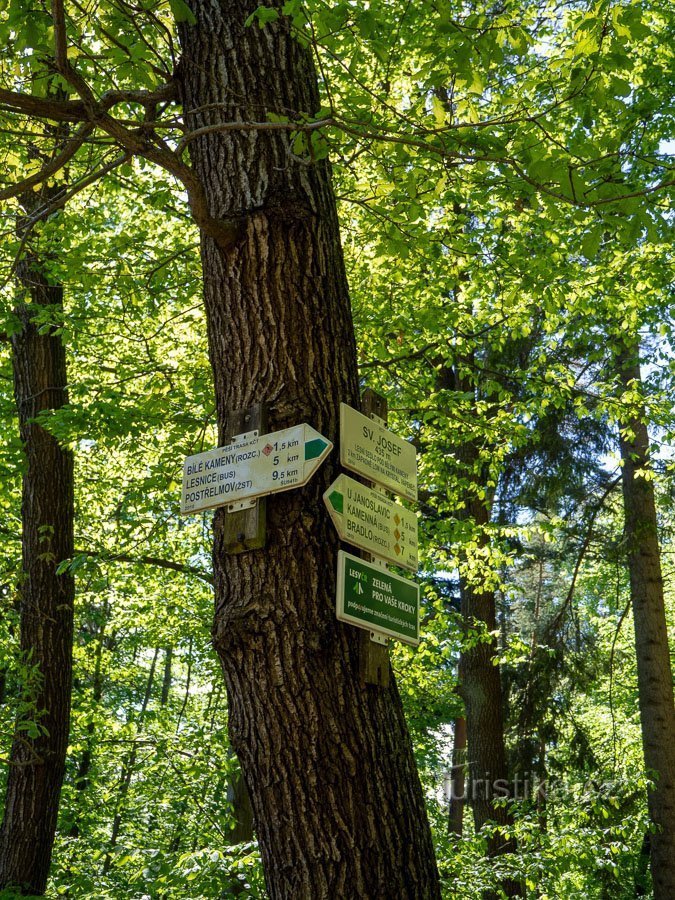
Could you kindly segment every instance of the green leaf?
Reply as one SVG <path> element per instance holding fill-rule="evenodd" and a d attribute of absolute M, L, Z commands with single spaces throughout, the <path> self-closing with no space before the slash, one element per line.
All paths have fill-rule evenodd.
<path fill-rule="evenodd" d="M 193 12 L 185 1 L 186 0 L 169 0 L 169 3 L 176 22 L 188 22 L 188 24 L 193 25 L 197 22 Z"/>
<path fill-rule="evenodd" d="M 279 19 L 280 15 L 279 11 L 276 9 L 264 6 L 260 6 L 248 17 L 245 23 L 245 27 L 250 27 L 256 19 L 261 30 L 267 24 L 275 21 Z"/>

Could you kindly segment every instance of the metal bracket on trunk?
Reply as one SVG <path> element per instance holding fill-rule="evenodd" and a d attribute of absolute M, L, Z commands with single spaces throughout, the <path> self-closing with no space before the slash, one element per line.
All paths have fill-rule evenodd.
<path fill-rule="evenodd" d="M 388 645 L 388 639 L 386 635 L 379 633 L 381 632 L 371 631 L 370 634 L 370 639 L 373 643 L 387 647 Z"/>

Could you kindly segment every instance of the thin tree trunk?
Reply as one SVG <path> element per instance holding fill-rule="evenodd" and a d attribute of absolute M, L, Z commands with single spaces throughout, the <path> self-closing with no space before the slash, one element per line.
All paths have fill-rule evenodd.
<path fill-rule="evenodd" d="M 228 782 L 227 797 L 232 806 L 235 825 L 228 836 L 231 843 L 236 844 L 253 840 L 255 832 L 253 812 L 250 796 L 241 772 L 237 772 Z"/>
<path fill-rule="evenodd" d="M 40 413 L 61 408 L 68 401 L 65 350 L 59 335 L 33 322 L 36 315 L 47 306 L 52 308 L 57 316 L 63 305 L 63 287 L 50 283 L 44 264 L 29 251 L 17 268 L 17 278 L 23 298 L 15 311 L 21 323 L 21 330 L 12 337 L 14 387 L 21 435 L 26 459 L 22 490 L 22 550 L 23 572 L 19 587 L 21 607 L 20 624 L 20 651 L 35 675 L 26 691 L 39 729 L 36 736 L 20 728 L 25 721 L 18 721 L 12 748 L 3 822 L 0 828 L 0 887 L 17 886 L 25 893 L 42 894 L 46 887 L 54 840 L 69 735 L 72 670 L 74 579 L 68 571 L 56 573 L 61 563 L 73 556 L 73 456 L 35 420 Z"/>
<path fill-rule="evenodd" d="M 651 474 L 649 439 L 644 408 L 640 408 L 621 423 L 620 442 L 625 519 L 625 536 L 627 545 L 630 588 L 635 631 L 639 701 L 645 766 L 655 783 L 648 796 L 649 816 L 656 830 L 651 837 L 651 868 L 655 900 L 671 900 L 675 895 L 675 712 L 663 589 L 655 498 Z M 621 353 L 618 363 L 620 381 L 625 392 L 641 385 L 638 343 Z"/>
<path fill-rule="evenodd" d="M 187 665 L 186 682 L 183 701 L 178 717 L 176 727 L 176 734 L 179 731 L 183 716 L 185 713 L 190 694 L 191 684 L 193 649 L 193 637 L 191 636 L 189 640 L 189 644 Z"/>
<path fill-rule="evenodd" d="M 649 893 L 649 875 L 651 851 L 651 832 L 647 829 L 644 834 L 635 868 L 634 885 L 634 893 L 635 897 L 646 897 Z"/>
<path fill-rule="evenodd" d="M 463 650 L 460 657 L 458 692 L 464 700 L 465 708 L 469 787 L 467 794 L 472 808 L 475 830 L 480 831 L 487 822 L 493 822 L 506 830 L 512 825 L 512 818 L 504 805 L 494 803 L 511 795 L 504 736 L 504 701 L 500 670 L 495 661 L 498 649 L 495 634 L 497 627 L 495 590 L 472 583 L 461 570 L 459 578 L 462 616 L 466 628 L 470 631 L 477 628 L 493 636 Z M 458 444 L 455 453 L 470 483 L 463 498 L 464 506 L 456 512 L 458 517 L 473 523 L 477 530 L 477 539 L 484 547 L 489 541 L 486 529 L 490 522 L 493 491 L 489 486 L 487 475 L 482 474 L 480 449 L 473 440 L 466 440 Z M 443 366 L 439 371 L 438 388 L 476 395 L 476 386 L 470 379 L 461 377 L 452 366 Z M 516 851 L 515 841 L 496 830 L 487 840 L 488 856 L 495 856 Z M 523 887 L 515 881 L 506 880 L 500 885 L 507 896 L 519 896 Z"/>
<path fill-rule="evenodd" d="M 172 681 L 172 670 L 173 648 L 168 646 L 165 650 L 165 659 L 160 704 L 161 706 L 165 706 L 168 702 Z"/>
<path fill-rule="evenodd" d="M 492 857 L 516 851 L 516 842 L 505 834 L 512 824 L 510 812 L 499 801 L 511 796 L 512 786 L 509 778 L 504 735 L 504 693 L 499 666 L 495 664 L 498 648 L 495 636 L 497 625 L 495 590 L 484 580 L 471 580 L 460 568 L 459 579 L 462 618 L 468 634 L 476 630 L 492 635 L 463 650 L 460 655 L 458 692 L 464 701 L 466 725 L 468 791 L 467 797 L 472 809 L 475 830 L 479 832 L 487 822 L 502 826 L 487 837 L 487 853 Z M 480 450 L 474 440 L 460 439 L 453 451 L 468 481 L 460 506 L 456 513 L 457 517 L 474 524 L 479 544 L 486 546 L 489 541 L 488 530 L 494 493 L 482 463 Z M 436 380 L 439 390 L 456 391 L 479 398 L 476 386 L 472 380 L 461 376 L 453 366 L 442 363 Z M 522 884 L 505 878 L 499 885 L 506 896 L 519 896 L 522 892 Z M 486 900 L 497 895 L 489 891 L 484 894 Z"/>
<path fill-rule="evenodd" d="M 512 796 L 512 785 L 509 778 L 504 737 L 504 721 L 500 669 L 494 662 L 497 651 L 496 640 L 493 636 L 488 640 L 482 640 L 461 652 L 461 694 L 465 702 L 467 729 L 469 794 L 476 831 L 480 831 L 487 822 L 494 822 L 500 827 L 487 837 L 487 854 L 492 857 L 516 851 L 516 841 L 506 835 L 513 822 L 510 812 L 499 801 Z M 496 607 L 494 590 L 477 588 L 460 575 L 462 615 L 467 627 L 472 628 L 476 625 L 487 633 L 494 633 L 496 628 Z M 466 511 L 479 528 L 488 524 L 489 516 L 484 501 L 469 499 Z M 507 897 L 520 896 L 524 890 L 517 880 L 503 879 L 499 885 Z M 484 894 L 485 900 L 496 898 L 497 894 L 487 890 Z"/>
<path fill-rule="evenodd" d="M 84 809 L 84 793 L 89 785 L 89 776 L 93 759 L 93 742 L 96 725 L 94 719 L 91 717 L 87 725 L 85 746 L 78 767 L 74 782 L 77 793 L 75 808 L 75 817 L 69 833 L 71 837 L 78 837 L 80 833 L 80 816 Z M 96 709 L 100 704 L 103 694 L 103 672 L 102 665 L 105 634 L 108 618 L 108 607 L 106 602 L 96 640 L 95 663 L 92 686 L 92 706 Z"/>
<path fill-rule="evenodd" d="M 335 620 L 335 589 L 338 540 L 320 498 L 337 471 L 334 456 L 306 487 L 268 499 L 266 549 L 230 556 L 223 549 L 224 509 L 217 510 L 214 522 L 215 625 L 214 643 L 222 662 L 228 693 L 230 737 L 251 795 L 270 898 L 438 898 L 438 876 L 421 787 L 395 682 L 387 690 L 361 684 L 359 677 L 359 632 Z M 202 237 L 205 301 L 221 440 L 225 434 L 229 411 L 266 401 L 270 404 L 270 431 L 306 421 L 337 442 L 339 401 L 359 405 L 355 344 L 332 186 L 327 161 L 315 162 L 282 132 L 207 133 L 190 143 L 194 167 L 209 196 L 212 216 L 240 229 L 235 247 L 223 252 L 207 234 Z M 258 0 L 193 0 L 196 26 L 181 25 L 183 56 L 179 70 L 188 130 L 231 121 L 265 121 L 269 112 L 294 117 L 317 112 L 319 105 L 316 78 L 308 50 L 293 36 L 287 19 L 245 28 L 245 20 L 259 5 Z M 281 0 L 269 4 L 280 11 Z"/>
<path fill-rule="evenodd" d="M 536 803 L 539 826 L 542 832 L 546 832 L 548 824 L 547 815 L 548 770 L 547 769 L 547 748 L 546 739 L 540 731 L 539 736 L 539 749 L 537 765 L 537 784 Z"/>
<path fill-rule="evenodd" d="M 121 827 L 125 801 L 127 796 L 136 765 L 138 745 L 135 741 L 131 750 L 123 762 L 120 774 L 120 779 L 116 797 L 116 806 L 109 843 L 102 869 L 102 874 L 107 874 L 112 863 L 112 857 L 116 847 Z M 147 679 L 143 700 L 137 721 L 136 733 L 140 735 L 152 693 L 159 650 L 155 649 L 154 655 Z"/>
<path fill-rule="evenodd" d="M 501 805 L 496 805 L 494 800 L 510 796 L 511 787 L 508 774 L 505 748 L 501 682 L 499 668 L 494 662 L 496 652 L 495 639 L 482 640 L 462 652 L 462 694 L 466 708 L 468 754 L 471 785 L 470 795 L 475 827 L 478 832 L 489 820 L 507 829 L 511 824 L 510 813 Z M 470 628 L 474 622 L 488 633 L 494 632 L 496 627 L 494 590 L 476 588 L 461 577 L 460 582 L 463 618 Z M 514 851 L 515 843 L 497 832 L 488 839 L 488 854 L 492 856 Z M 474 520 L 479 526 L 486 523 L 480 521 L 484 514 L 477 507 L 473 510 Z"/>
<path fill-rule="evenodd" d="M 466 768 L 467 764 L 466 755 L 467 733 L 465 718 L 461 717 L 454 720 L 454 737 L 452 759 L 452 769 L 450 781 L 450 793 L 448 823 L 449 831 L 461 837 L 463 832 L 463 825 L 466 785 Z"/>

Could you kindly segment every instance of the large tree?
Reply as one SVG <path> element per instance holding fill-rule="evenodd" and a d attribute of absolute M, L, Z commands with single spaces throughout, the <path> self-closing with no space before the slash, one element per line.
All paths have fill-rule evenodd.
<path fill-rule="evenodd" d="M 224 544 L 225 510 L 215 517 L 214 569 L 216 588 L 215 644 L 222 661 L 229 694 L 231 738 L 251 795 L 271 897 L 381 896 L 434 897 L 439 889 L 422 793 L 395 683 L 385 690 L 364 685 L 359 678 L 359 634 L 336 622 L 334 610 L 337 539 L 320 499 L 336 472 L 329 463 L 308 488 L 269 500 L 266 549 L 228 556 Z M 219 125 L 285 115 L 296 119 L 319 112 L 319 96 L 310 53 L 293 35 L 287 19 L 262 28 L 245 26 L 258 3 L 194 3 L 195 24 L 182 24 L 181 97 L 188 127 L 199 136 L 189 144 L 195 172 L 208 195 L 210 217 L 232 229 L 228 248 L 206 234 L 202 240 L 205 300 L 219 425 L 224 440 L 231 412 L 261 401 L 270 403 L 270 430 L 307 420 L 337 443 L 340 401 L 359 404 L 355 343 L 329 165 L 291 147 L 285 134 L 220 131 Z"/>
<path fill-rule="evenodd" d="M 625 538 L 635 636 L 640 712 L 645 766 L 654 783 L 648 794 L 650 816 L 654 829 L 651 839 L 651 866 L 655 900 L 666 900 L 675 894 L 675 709 L 658 526 L 646 410 L 641 396 L 642 386 L 638 340 L 624 341 L 622 336 L 616 362 L 617 376 L 623 399 L 620 426 L 620 444 L 625 521 Z"/>
<path fill-rule="evenodd" d="M 392 230 L 382 266 L 387 268 L 387 301 L 378 330 L 395 340 L 395 354 L 411 334 L 420 340 L 409 352 L 421 359 L 423 338 L 439 343 L 438 331 L 467 325 L 445 301 L 421 324 L 411 312 L 410 297 L 434 294 L 452 256 L 475 255 L 476 285 L 484 274 L 485 236 L 496 217 L 511 229 L 514 209 L 533 222 L 546 255 L 561 223 L 560 204 L 573 207 L 591 247 L 598 233 L 583 207 L 601 208 L 663 186 L 659 160 L 644 159 L 639 140 L 625 148 L 614 134 L 639 134 L 640 115 L 621 99 L 633 60 L 620 44 L 644 36 L 633 8 L 616 7 L 605 15 L 573 5 L 542 20 L 539 8 L 525 8 L 518 26 L 499 11 L 481 16 L 460 7 L 455 18 L 436 4 L 384 5 L 378 12 L 401 40 L 383 48 L 371 7 L 273 2 L 256 12 L 256 3 L 170 2 L 181 22 L 182 61 L 175 55 L 167 9 L 103 3 L 95 19 L 54 0 L 54 46 L 46 22 L 36 17 L 19 66 L 55 69 L 71 96 L 60 103 L 26 91 L 13 67 L 4 69 L 0 100 L 8 131 L 19 132 L 26 120 L 75 122 L 69 146 L 46 167 L 2 192 L 15 197 L 69 164 L 74 192 L 139 156 L 162 166 L 180 181 L 202 236 L 206 307 L 221 440 L 226 437 L 229 412 L 259 399 L 270 403 L 270 428 L 307 420 L 335 440 L 337 401 L 358 402 L 352 330 L 323 135 L 328 120 L 353 142 L 352 158 L 376 158 L 387 175 L 385 201 L 379 172 L 373 207 Z M 233 737 L 251 791 L 272 892 L 377 891 L 386 875 L 392 893 L 435 892 L 435 873 L 419 790 L 395 688 L 384 694 L 358 683 L 356 637 L 335 622 L 332 610 L 336 542 L 323 513 L 319 494 L 332 475 L 328 465 L 308 488 L 270 501 L 268 549 L 228 558 L 223 549 L 223 512 L 215 518 L 216 640 L 230 689 Z M 408 225 L 433 262 L 410 296 L 391 297 L 391 259 L 410 250 L 395 225 Z M 491 315 L 487 329 L 511 314 L 511 294 L 535 288 L 511 268 L 492 292 L 505 306 Z M 471 241 L 460 240 L 461 224 L 454 213 L 453 192 L 471 191 L 481 219 Z M 318 97 L 307 46 L 311 39 L 319 51 L 330 119 L 317 120 Z M 21 5 L 12 3 L 0 33 L 21 31 Z M 424 429 L 428 410 L 423 382 L 411 407 Z M 32 216 L 29 227 L 68 199 L 66 189 Z M 542 196 L 556 212 L 542 230 Z M 337 79 L 349 55 L 349 78 Z"/>

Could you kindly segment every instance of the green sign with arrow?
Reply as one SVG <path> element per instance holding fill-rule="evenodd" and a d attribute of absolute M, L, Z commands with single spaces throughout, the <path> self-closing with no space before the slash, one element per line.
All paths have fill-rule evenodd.
<path fill-rule="evenodd" d="M 343 473 L 334 481 L 324 495 L 324 500 L 341 539 L 388 561 L 417 572 L 418 561 L 417 517 L 415 513 L 389 499 L 382 493 L 365 486 Z"/>

